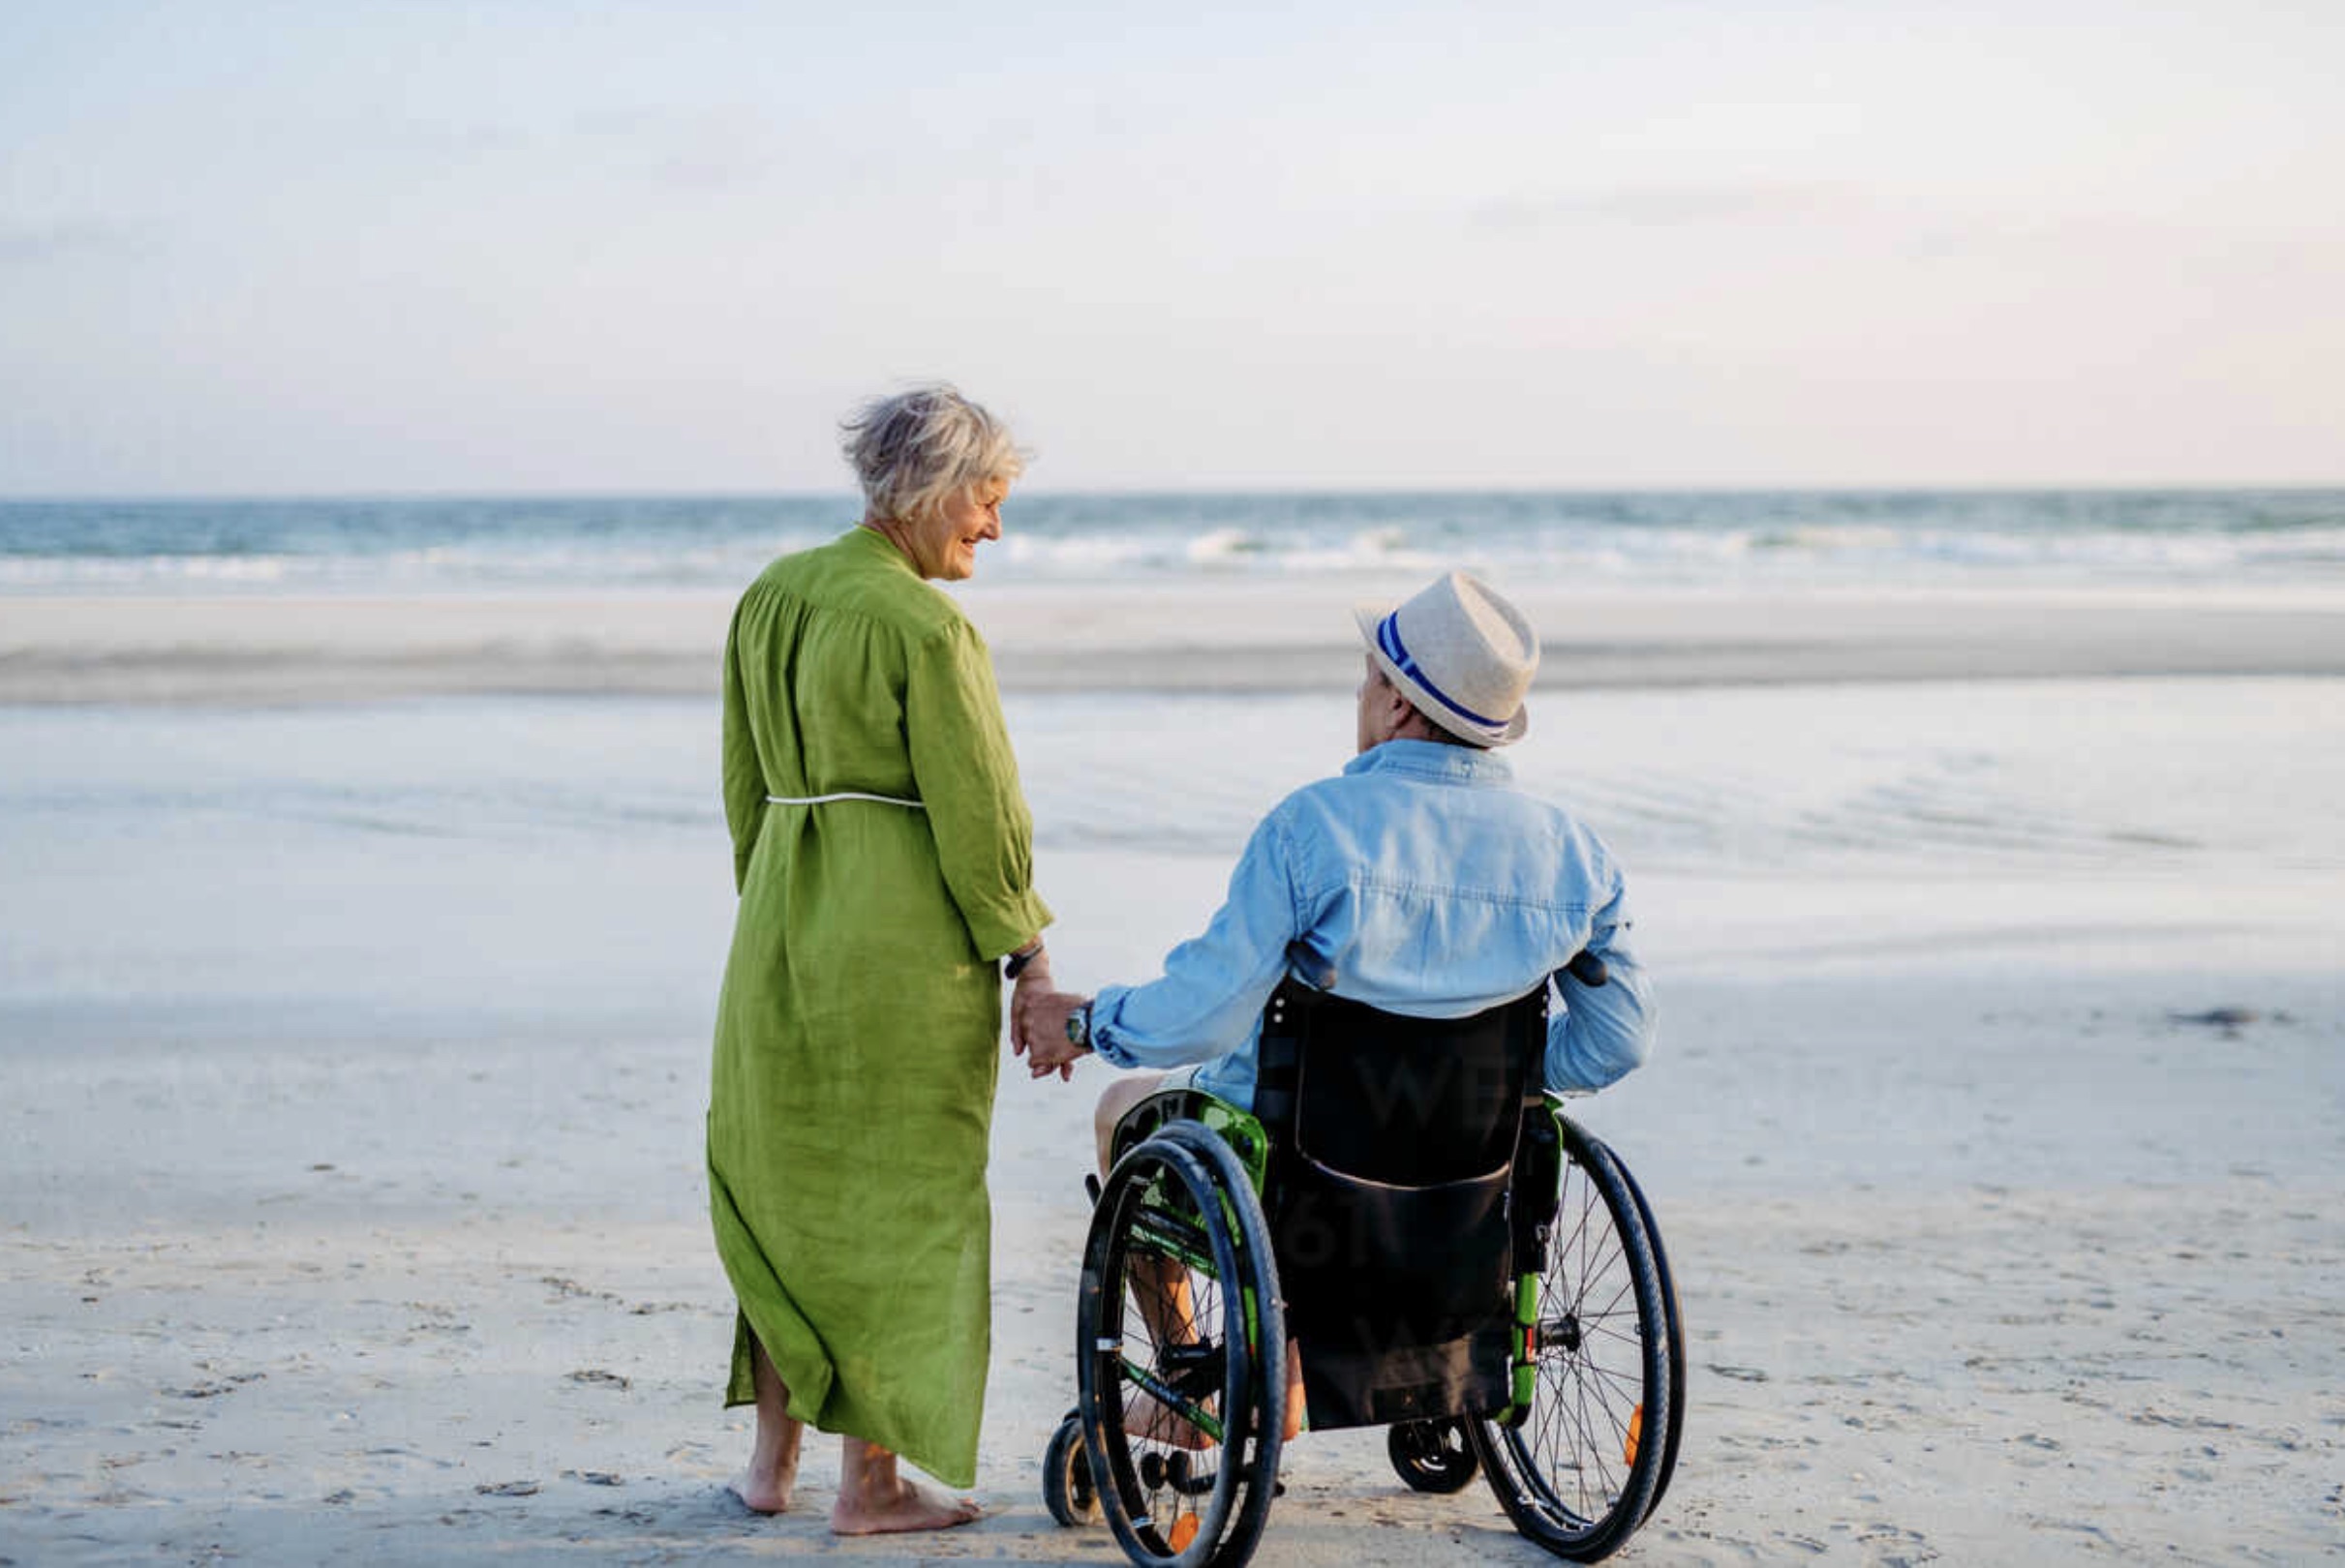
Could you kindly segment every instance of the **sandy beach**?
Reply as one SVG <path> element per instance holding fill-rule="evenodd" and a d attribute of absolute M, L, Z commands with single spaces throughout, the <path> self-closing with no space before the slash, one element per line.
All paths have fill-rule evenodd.
<path fill-rule="evenodd" d="M 973 1523 L 932 1535 L 834 1538 L 840 1442 L 810 1433 L 786 1514 L 741 1502 L 755 1412 L 724 1408 L 737 1313 L 708 1211 L 712 1045 L 738 904 L 719 758 L 732 616 L 776 559 L 838 544 L 939 583 L 982 634 L 1027 805 L 1053 981 L 1074 992 L 1146 981 L 1210 920 L 1264 815 L 1355 758 L 1365 651 L 1355 615 L 1462 570 L 1524 610 L 1542 643 L 1513 778 L 1599 836 L 1619 864 L 1657 1024 L 1650 1061 L 1568 1111 L 1635 1174 L 1670 1258 L 1687 1353 L 1673 1480 L 1614 1558 L 1629 1568 L 2345 1567 L 2345 6 L 1718 6 L 151 5 L 0 0 L 0 1568 L 585 1568 L 614 1563 L 1123 1564 L 1111 1530 L 1055 1527 L 1041 1493 L 1044 1453 L 1077 1396 L 1077 1313 L 1102 1064 L 1038 1083 L 1003 1035 L 986 1181 L 992 1306 L 981 1423 Z M 1528 1568 L 1548 1563 L 1488 1486 L 1410 1491 L 1376 1430 L 1304 1433 L 1285 1451 L 1259 1568 Z M 772 741 L 855 754 L 861 603 L 772 606 L 793 680 L 755 738 L 774 798 L 889 878 L 923 822 L 967 865 L 934 744 L 968 705 L 925 691 L 904 719 L 918 776 L 841 780 L 803 806 Z M 744 962 L 843 1034 L 813 971 L 921 1026 L 926 916 L 892 902 L 866 927 L 794 865 L 751 900 L 840 939 Z M 1654 1449 L 1654 1376 L 1607 1440 L 1602 1396 L 1535 1399 L 1533 1434 L 1636 1467 Z M 1470 719 L 1489 703 L 1413 624 L 1392 642 Z M 1532 1325 L 1541 1347 L 1603 1344 L 1608 1313 L 1575 1310 Z M 1594 1301 L 1600 1247 L 1555 1270 Z M 957 634 L 906 667 L 970 668 Z"/>
<path fill-rule="evenodd" d="M 699 1127 L 732 888 L 716 794 L 715 666 L 727 602 L 652 595 L 566 599 L 16 598 L 0 601 L 0 1562 L 1122 1560 L 1106 1533 L 1055 1530 L 1038 1498 L 1039 1452 L 1072 1395 L 1072 1299 L 1094 1063 L 1066 1087 L 1005 1073 L 994 1133 L 996 1323 L 977 1526 L 932 1538 L 837 1542 L 825 1530 L 836 1445 L 813 1443 L 798 1514 L 756 1519 L 725 1495 L 748 1423 L 718 1408 L 731 1312 L 704 1221 Z M 1575 803 L 1628 860 L 1664 1032 L 1651 1067 L 1579 1109 L 1644 1180 L 1669 1240 L 1690 1330 L 1689 1432 L 1670 1495 L 1619 1560 L 1635 1563 L 2309 1562 L 2345 1547 L 2345 606 L 2322 594 L 1714 595 L 1618 593 L 1531 601 L 1551 648 L 1517 766 L 1526 787 Z M 1057 973 L 1072 985 L 1140 978 L 1209 914 L 1245 829 L 1285 791 L 1340 764 L 1349 745 L 1353 585 L 1183 590 L 975 589 L 1033 805 Z M 1298 1442 L 1258 1560 L 1270 1564 L 1538 1562 L 1483 1489 L 1421 1497 L 1391 1477 L 1378 1432 Z"/>

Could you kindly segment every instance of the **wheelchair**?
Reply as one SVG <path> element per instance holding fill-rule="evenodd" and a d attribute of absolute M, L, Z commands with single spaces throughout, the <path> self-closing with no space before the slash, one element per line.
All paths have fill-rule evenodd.
<path fill-rule="evenodd" d="M 1385 1426 L 1393 1468 L 1413 1490 L 1451 1493 L 1483 1473 L 1517 1530 L 1557 1556 L 1594 1562 L 1621 1547 L 1660 1503 L 1674 1469 L 1683 1422 L 1684 1342 L 1670 1273 L 1650 1206 L 1624 1163 L 1537 1087 L 1546 1040 L 1547 986 L 1469 1019 L 1402 1018 L 1287 980 L 1264 1010 L 1254 1113 L 1192 1088 L 1168 1088 L 1140 1102 L 1116 1129 L 1107 1180 L 1096 1180 L 1077 1307 L 1077 1402 L 1044 1455 L 1044 1501 L 1059 1524 L 1106 1523 L 1141 1568 L 1238 1568 L 1250 1558 L 1269 1515 L 1290 1417 L 1290 1340 L 1297 1352 L 1306 1430 Z M 1582 954 L 1572 973 L 1601 984 L 1601 964 Z"/>

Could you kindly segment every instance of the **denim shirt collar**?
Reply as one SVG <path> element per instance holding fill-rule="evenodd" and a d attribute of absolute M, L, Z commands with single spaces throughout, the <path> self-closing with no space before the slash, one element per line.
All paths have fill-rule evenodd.
<path fill-rule="evenodd" d="M 1418 778 L 1436 782 L 1501 787 L 1512 783 L 1511 765 L 1492 751 L 1411 739 L 1396 739 L 1380 744 L 1345 763 L 1342 771 L 1347 775 L 1376 773 Z"/>

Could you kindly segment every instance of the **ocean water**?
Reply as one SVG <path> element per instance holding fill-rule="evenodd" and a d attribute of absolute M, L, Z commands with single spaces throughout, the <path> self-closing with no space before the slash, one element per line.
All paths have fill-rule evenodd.
<path fill-rule="evenodd" d="M 1655 492 L 1507 494 L 1015 495 L 1005 512 L 1006 536 L 991 558 L 1026 581 L 1386 576 L 1464 563 L 1506 580 L 1533 572 L 1595 587 L 2286 587 L 2345 585 L 2345 490 Z M 775 555 L 826 540 L 859 513 L 843 495 L 778 497 L 54 501 L 0 501 L 0 594 L 228 593 L 489 593 L 734 590 Z"/>

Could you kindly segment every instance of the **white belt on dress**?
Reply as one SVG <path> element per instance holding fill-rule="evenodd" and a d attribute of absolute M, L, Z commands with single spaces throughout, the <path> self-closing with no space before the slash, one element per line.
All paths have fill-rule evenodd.
<path fill-rule="evenodd" d="M 894 798 L 868 793 L 848 791 L 805 798 L 787 798 L 770 795 L 766 799 L 767 803 L 793 805 L 807 805 L 844 800 L 864 800 L 895 805 L 917 810 L 925 809 L 925 802 L 918 800 Z"/>

